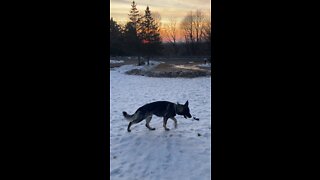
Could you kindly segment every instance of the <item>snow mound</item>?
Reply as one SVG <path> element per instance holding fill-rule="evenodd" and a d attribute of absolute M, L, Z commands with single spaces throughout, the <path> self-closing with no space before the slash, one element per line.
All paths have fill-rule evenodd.
<path fill-rule="evenodd" d="M 165 62 L 157 61 L 151 61 L 150 59 L 149 63 L 150 63 L 149 67 L 148 65 L 136 66 L 138 65 L 124 65 L 113 69 L 112 71 L 116 71 L 122 73 L 124 73 L 131 70 L 136 69 L 146 71 L 153 69 L 153 68 L 162 63 L 163 63 Z"/>
<path fill-rule="evenodd" d="M 211 67 L 211 63 L 206 63 L 208 64 L 200 64 L 197 66 L 202 67 Z"/>
<path fill-rule="evenodd" d="M 124 63 L 124 61 L 122 60 L 110 60 L 110 64 Z"/>

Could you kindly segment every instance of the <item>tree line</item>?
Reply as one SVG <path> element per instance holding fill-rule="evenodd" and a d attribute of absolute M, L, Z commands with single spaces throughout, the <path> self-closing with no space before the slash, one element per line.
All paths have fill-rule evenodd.
<path fill-rule="evenodd" d="M 140 62 L 140 57 L 146 57 L 149 63 L 150 57 L 155 56 L 211 56 L 211 21 L 201 10 L 197 10 L 194 12 L 189 12 L 179 24 L 174 18 L 171 18 L 168 23 L 163 26 L 161 24 L 161 17 L 159 13 L 152 13 L 148 5 L 146 8 L 142 16 L 139 12 L 136 3 L 133 1 L 128 15 L 130 20 L 124 25 L 119 25 L 111 16 L 110 23 L 110 56 L 135 56 L 139 57 L 139 64 Z M 177 42 L 178 34 L 179 30 L 183 35 L 183 42 Z M 162 42 L 164 37 L 167 42 Z M 162 32 L 160 36 L 160 30 L 162 27 Z"/>

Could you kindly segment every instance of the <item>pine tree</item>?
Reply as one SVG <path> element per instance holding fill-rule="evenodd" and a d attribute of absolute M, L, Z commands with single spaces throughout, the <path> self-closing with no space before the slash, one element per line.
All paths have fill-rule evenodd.
<path fill-rule="evenodd" d="M 131 8 L 129 16 L 130 21 L 126 24 L 125 30 L 126 48 L 130 55 L 137 55 L 138 57 L 138 65 L 140 65 L 140 59 L 141 43 L 138 37 L 137 32 L 137 28 L 139 25 L 140 15 L 138 10 L 137 10 L 135 1 L 133 1 L 131 5 Z"/>
<path fill-rule="evenodd" d="M 133 1 L 131 7 L 130 14 L 128 14 L 129 16 L 130 21 L 131 21 L 133 26 L 136 30 L 137 27 L 137 24 L 140 17 L 139 11 L 137 10 L 135 1 Z"/>
<path fill-rule="evenodd" d="M 135 29 L 133 24 L 132 22 L 128 22 L 125 26 L 124 33 L 125 40 L 124 44 L 127 55 L 139 55 L 139 48 L 140 41 L 137 35 L 136 29 Z M 141 62 L 138 62 L 138 66 L 140 63 Z"/>
<path fill-rule="evenodd" d="M 142 46 L 145 54 L 147 55 L 148 61 L 148 66 L 149 64 L 149 60 L 151 55 L 155 55 L 160 53 L 161 49 L 161 45 L 160 30 L 153 18 L 150 11 L 148 5 L 145 11 L 145 15 L 140 19 L 140 24 L 138 28 L 138 35 L 143 44 Z"/>
<path fill-rule="evenodd" d="M 123 45 L 122 38 L 122 31 L 120 25 L 118 25 L 116 21 L 112 20 L 114 19 L 112 17 L 110 20 L 110 55 L 116 55 L 114 56 L 121 55 L 123 53 L 122 50 L 122 43 Z"/>

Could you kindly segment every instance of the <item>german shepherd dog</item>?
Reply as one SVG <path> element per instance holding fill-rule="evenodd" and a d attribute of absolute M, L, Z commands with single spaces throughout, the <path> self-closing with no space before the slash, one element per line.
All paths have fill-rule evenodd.
<path fill-rule="evenodd" d="M 146 119 L 146 127 L 150 130 L 155 130 L 155 128 L 151 128 L 149 124 L 152 118 L 152 115 L 155 115 L 159 117 L 163 117 L 163 125 L 164 129 L 168 131 L 170 129 L 166 127 L 167 121 L 170 117 L 174 122 L 175 128 L 177 128 L 177 121 L 175 117 L 178 113 L 178 115 L 182 115 L 187 119 L 192 117 L 188 106 L 188 101 L 183 105 L 178 103 L 176 104 L 171 102 L 165 101 L 157 101 L 145 105 L 137 109 L 136 112 L 132 115 L 127 114 L 127 112 L 123 111 L 123 115 L 129 122 L 127 129 L 128 132 L 131 132 L 130 128 L 132 124 L 136 124 L 140 122 L 145 119 Z"/>

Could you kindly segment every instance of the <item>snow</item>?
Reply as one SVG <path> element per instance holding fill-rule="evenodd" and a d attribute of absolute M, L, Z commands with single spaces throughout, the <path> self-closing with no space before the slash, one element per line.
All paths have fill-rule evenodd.
<path fill-rule="evenodd" d="M 110 60 L 110 64 L 124 63 L 124 61 L 122 60 Z"/>
<path fill-rule="evenodd" d="M 208 64 L 201 64 L 197 66 L 201 67 L 211 67 L 211 63 L 206 63 Z"/>
<path fill-rule="evenodd" d="M 130 64 L 131 65 L 124 65 L 120 67 L 111 69 L 111 71 L 116 71 L 120 73 L 125 73 L 127 71 L 134 69 L 139 69 L 144 70 L 146 71 L 151 69 L 164 62 L 155 61 L 151 61 L 150 59 L 149 63 L 150 63 L 149 67 L 148 65 L 138 66 Z"/>
<path fill-rule="evenodd" d="M 144 66 L 125 65 L 110 71 L 110 159 L 110 180 L 138 180 L 142 179 L 153 180 L 178 180 L 182 179 L 189 180 L 207 180 L 211 179 L 211 84 L 211 77 L 202 77 L 190 79 L 180 78 L 155 78 L 123 74 L 124 72 L 134 68 L 144 68 Z M 192 115 L 200 119 L 198 122 L 192 119 L 186 119 L 182 116 L 177 115 L 178 126 L 175 130 L 173 121 L 169 119 L 167 125 L 170 131 L 165 131 L 163 127 L 163 119 L 154 115 L 149 126 L 157 128 L 154 132 L 145 127 L 145 121 L 132 125 L 130 134 L 127 131 L 128 121 L 123 118 L 122 111 L 132 114 L 141 106 L 147 103 L 163 100 L 174 102 L 185 103 L 188 99 L 191 116 Z"/>

